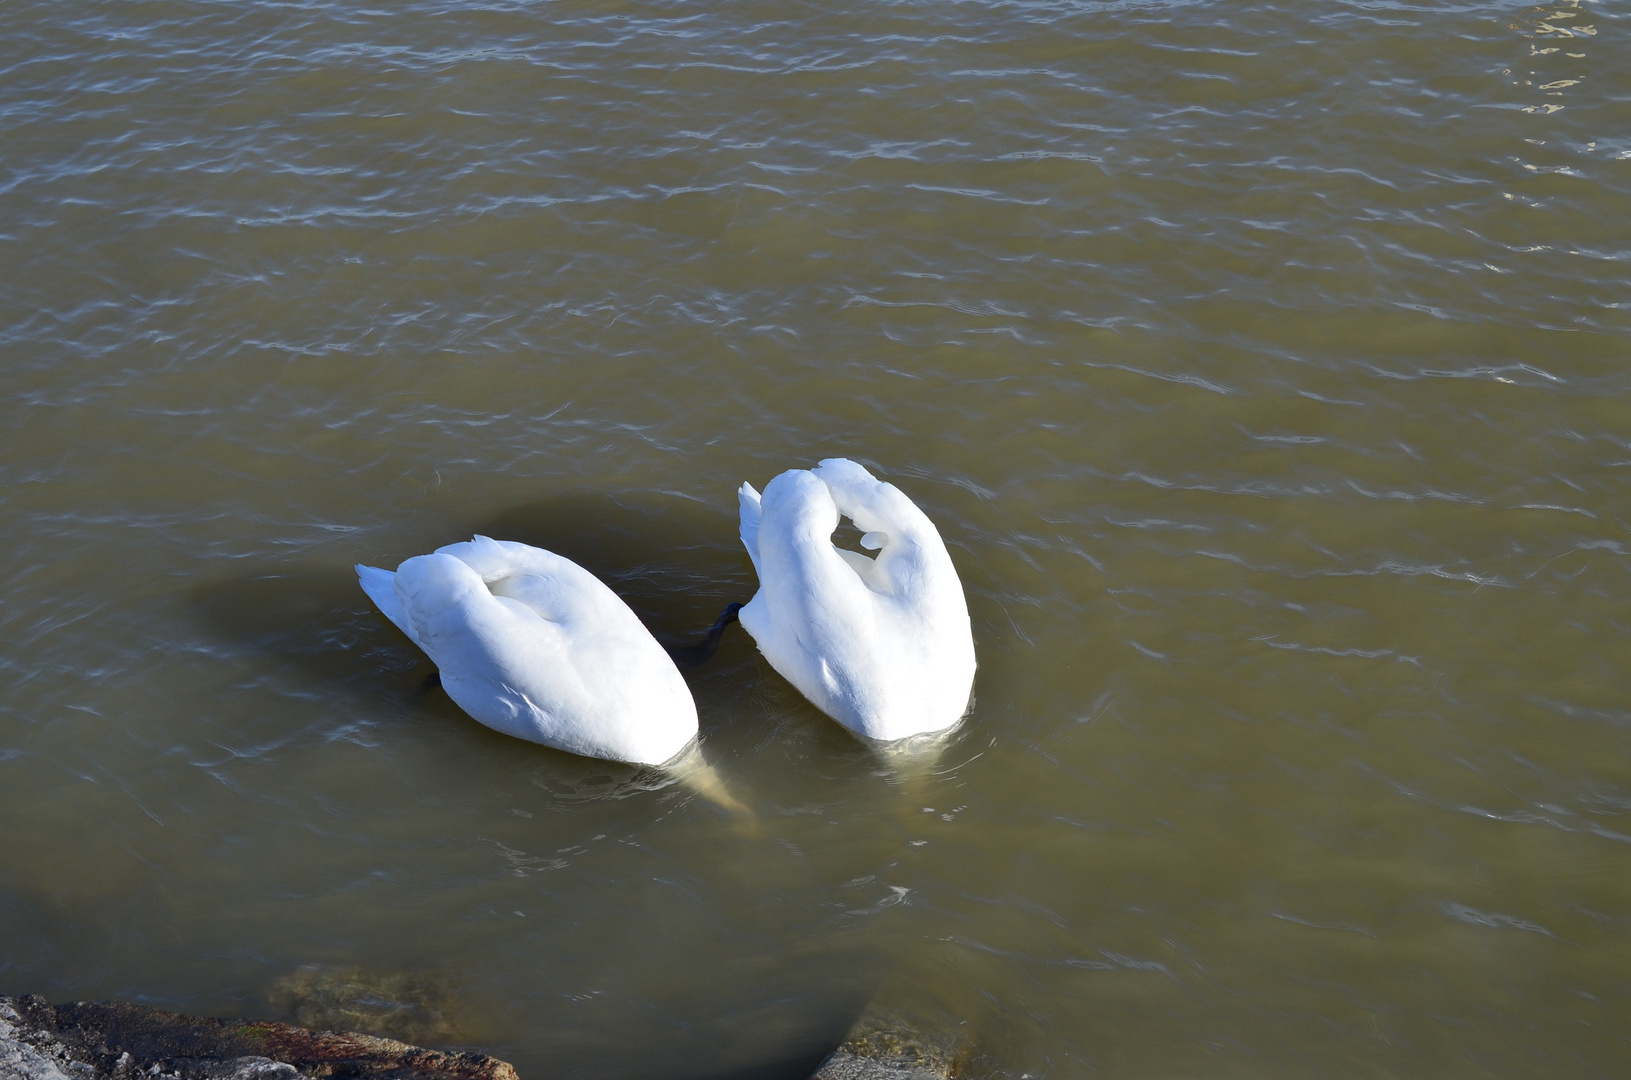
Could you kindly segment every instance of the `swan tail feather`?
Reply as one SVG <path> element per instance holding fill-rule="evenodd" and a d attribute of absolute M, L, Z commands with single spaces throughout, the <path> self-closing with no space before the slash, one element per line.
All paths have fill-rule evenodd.
<path fill-rule="evenodd" d="M 358 575 L 360 586 L 384 615 L 416 644 L 422 647 L 395 589 L 395 573 L 378 568 L 357 564 L 354 568 Z"/>
<path fill-rule="evenodd" d="M 760 493 L 745 481 L 738 490 L 740 518 L 740 537 L 757 574 L 761 574 L 758 536 L 762 510 Z"/>

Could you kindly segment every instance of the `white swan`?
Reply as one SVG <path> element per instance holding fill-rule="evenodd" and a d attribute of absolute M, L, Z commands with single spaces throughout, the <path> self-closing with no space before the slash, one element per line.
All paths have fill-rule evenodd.
<path fill-rule="evenodd" d="M 359 583 L 381 611 L 432 659 L 448 695 L 474 719 L 503 733 L 581 755 L 657 766 L 679 755 L 698 734 L 694 699 L 671 659 L 622 600 L 593 575 L 566 558 L 532 546 L 478 537 L 403 562 L 395 573 L 358 564 Z"/>
<path fill-rule="evenodd" d="M 890 741 L 947 729 L 959 722 L 970 701 L 975 660 L 970 622 L 960 581 L 936 526 L 902 492 L 847 459 L 826 459 L 815 470 L 791 470 L 771 479 L 762 496 L 745 482 L 739 490 L 741 538 L 759 576 L 760 589 L 738 616 L 770 664 L 821 710 L 855 732 L 875 740 Z M 865 532 L 860 544 L 879 553 L 875 559 L 835 546 L 830 539 L 843 515 Z"/>

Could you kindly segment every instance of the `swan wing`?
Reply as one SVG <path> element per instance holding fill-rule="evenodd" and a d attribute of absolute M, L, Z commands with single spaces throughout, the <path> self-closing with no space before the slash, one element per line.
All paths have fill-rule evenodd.
<path fill-rule="evenodd" d="M 530 546 L 478 537 L 405 562 L 396 574 L 395 591 L 418 639 L 441 671 L 444 689 L 471 717 L 504 733 L 590 756 L 660 765 L 681 751 L 697 734 L 695 704 L 671 660 L 622 601 L 597 578 L 563 557 Z"/>
<path fill-rule="evenodd" d="M 466 564 L 495 595 L 513 599 L 532 609 L 539 617 L 563 628 L 569 634 L 624 637 L 634 644 L 650 636 L 631 611 L 602 581 L 569 559 L 549 551 L 513 541 L 497 541 L 478 535 L 471 540 L 439 548 L 436 553 L 451 556 Z"/>
<path fill-rule="evenodd" d="M 852 728 L 862 723 L 869 680 L 865 660 L 873 635 L 875 612 L 866 582 L 829 540 L 839 516 L 825 485 L 808 470 L 791 470 L 773 478 L 764 491 L 758 534 L 760 589 L 738 617 L 773 666 L 824 711 Z M 859 554 L 850 553 L 863 562 L 871 562 Z"/>
<path fill-rule="evenodd" d="M 827 459 L 814 470 L 789 470 L 765 488 L 758 537 L 761 590 L 739 616 L 770 662 L 822 710 L 864 736 L 886 741 L 948 728 L 959 720 L 970 697 L 974 665 L 971 629 L 960 581 L 934 525 L 903 493 L 846 459 Z M 867 532 L 862 544 L 880 552 L 876 559 L 835 547 L 830 538 L 842 515 Z"/>
<path fill-rule="evenodd" d="M 959 608 L 966 622 L 966 604 L 957 574 L 935 525 L 920 508 L 892 484 L 876 480 L 864 467 L 846 459 L 825 459 L 811 472 L 826 484 L 838 510 L 864 532 L 862 546 L 880 552 L 873 561 L 868 582 L 875 590 L 893 597 L 897 608 L 929 621 L 956 617 Z"/>

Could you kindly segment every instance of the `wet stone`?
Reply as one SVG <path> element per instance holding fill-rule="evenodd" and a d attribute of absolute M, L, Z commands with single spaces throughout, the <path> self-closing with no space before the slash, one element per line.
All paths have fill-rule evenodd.
<path fill-rule="evenodd" d="M 434 974 L 374 970 L 357 967 L 306 965 L 274 982 L 267 999 L 274 1012 L 297 1026 L 313 1030 L 336 1030 L 363 1032 L 416 1045 L 465 1045 L 482 1041 L 470 1034 L 470 1026 L 452 981 Z"/>
<path fill-rule="evenodd" d="M 518 1080 L 512 1065 L 485 1055 L 434 1051 L 385 1038 L 349 1032 L 316 1032 L 277 1022 L 196 1018 L 120 1002 L 83 1002 L 54 1006 L 37 996 L 0 997 L 0 1078 L 7 1080 L 340 1080 Z"/>
<path fill-rule="evenodd" d="M 858 1025 L 838 1048 L 821 1063 L 811 1080 L 949 1080 L 959 1073 L 957 1055 L 953 1048 L 926 1036 L 912 1027 L 898 1023 L 871 1021 Z"/>

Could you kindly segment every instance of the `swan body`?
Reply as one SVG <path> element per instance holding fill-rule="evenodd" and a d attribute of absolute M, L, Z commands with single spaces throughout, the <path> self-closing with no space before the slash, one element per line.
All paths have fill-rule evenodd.
<path fill-rule="evenodd" d="M 957 724 L 968 707 L 976 665 L 969 617 L 960 581 L 937 529 L 924 513 L 893 485 L 876 480 L 864 467 L 845 459 L 826 459 L 813 470 L 789 470 L 771 480 L 761 495 L 745 482 L 739 490 L 741 539 L 759 576 L 760 589 L 738 616 L 770 664 L 821 710 L 861 736 L 886 742 L 943 730 Z M 876 559 L 834 546 L 830 538 L 843 516 L 863 530 L 862 547 L 878 552 Z"/>
<path fill-rule="evenodd" d="M 395 573 L 358 564 L 359 583 L 381 611 L 432 659 L 449 696 L 475 720 L 506 734 L 586 756 L 654 765 L 674 759 L 698 734 L 695 702 L 673 662 L 625 603 L 595 576 L 562 556 L 524 544 L 478 537 L 403 562 Z"/>

